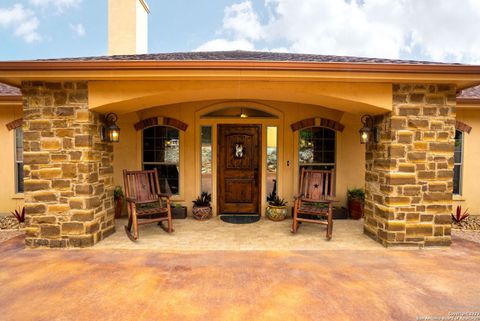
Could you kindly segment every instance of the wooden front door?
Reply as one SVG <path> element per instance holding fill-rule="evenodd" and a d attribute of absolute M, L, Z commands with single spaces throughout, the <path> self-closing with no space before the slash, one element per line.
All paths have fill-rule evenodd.
<path fill-rule="evenodd" d="M 261 125 L 218 125 L 218 160 L 217 164 L 218 172 L 217 192 L 219 213 L 230 213 L 237 214 L 256 213 L 260 214 L 260 191 L 261 129 Z"/>

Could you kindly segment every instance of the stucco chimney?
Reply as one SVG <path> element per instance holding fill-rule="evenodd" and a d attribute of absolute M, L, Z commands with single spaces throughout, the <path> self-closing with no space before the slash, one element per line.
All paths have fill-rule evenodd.
<path fill-rule="evenodd" d="M 148 15 L 150 11 L 148 6 L 145 0 L 108 0 L 108 29 L 109 55 L 144 54 L 148 52 Z"/>

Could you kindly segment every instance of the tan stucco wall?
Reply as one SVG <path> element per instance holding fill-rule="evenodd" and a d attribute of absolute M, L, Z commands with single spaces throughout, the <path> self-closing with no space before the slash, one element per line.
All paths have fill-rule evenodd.
<path fill-rule="evenodd" d="M 213 195 L 215 200 L 216 190 L 215 186 L 216 172 L 216 124 L 223 123 L 263 124 L 262 135 L 262 168 L 266 168 L 266 126 L 278 126 L 278 191 L 281 196 L 288 200 L 289 205 L 293 205 L 293 196 L 297 193 L 298 175 L 298 132 L 292 132 L 289 124 L 311 117 L 326 118 L 341 122 L 346 127 L 342 133 L 337 132 L 337 194 L 338 206 L 344 206 L 346 201 L 346 192 L 348 187 L 363 187 L 364 183 L 365 153 L 364 146 L 359 143 L 358 130 L 361 125 L 359 115 L 344 113 L 340 111 L 316 106 L 272 101 L 239 101 L 233 102 L 207 101 L 170 105 L 142 110 L 138 112 L 120 115 L 118 124 L 121 128 L 121 136 L 120 143 L 114 145 L 114 181 L 116 185 L 123 185 L 122 176 L 122 169 L 140 169 L 142 160 L 141 151 L 141 131 L 135 131 L 133 125 L 139 120 L 157 116 L 164 116 L 178 119 L 188 124 L 188 129 L 180 134 L 180 195 L 175 197 L 176 201 L 190 207 L 192 201 L 200 192 L 200 125 L 211 125 L 213 130 L 213 153 L 212 157 Z M 204 119 L 199 117 L 203 114 L 227 106 L 241 106 L 239 105 L 261 108 L 278 116 L 277 119 L 248 118 L 244 119 Z M 263 208 L 265 207 L 266 191 L 266 182 L 264 174 L 262 180 L 262 192 Z M 217 205 L 213 202 L 214 212 Z"/>
<path fill-rule="evenodd" d="M 23 206 L 23 194 L 15 194 L 15 174 L 14 151 L 14 130 L 10 131 L 6 128 L 6 124 L 12 121 L 22 117 L 22 106 L 17 104 L 18 105 L 0 105 L 0 144 L 2 151 L 0 154 L 0 178 L 2 182 L 0 185 L 0 213 L 8 213 L 21 206 Z"/>
<path fill-rule="evenodd" d="M 474 215 L 480 215 L 480 201 L 479 186 L 480 164 L 480 108 L 476 109 L 469 109 L 457 108 L 457 120 L 465 123 L 472 127 L 470 134 L 466 133 L 464 135 L 463 160 L 463 171 L 462 176 L 463 180 L 461 189 L 462 191 L 462 195 L 454 197 L 454 211 L 456 205 L 461 205 L 463 210 L 468 208 L 470 213 Z"/>

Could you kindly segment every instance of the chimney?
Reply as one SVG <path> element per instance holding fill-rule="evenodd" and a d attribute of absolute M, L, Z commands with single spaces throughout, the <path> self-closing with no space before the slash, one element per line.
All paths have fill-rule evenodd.
<path fill-rule="evenodd" d="M 119 55 L 144 54 L 148 52 L 148 15 L 150 10 L 145 0 L 108 0 L 108 33 L 109 55 Z"/>

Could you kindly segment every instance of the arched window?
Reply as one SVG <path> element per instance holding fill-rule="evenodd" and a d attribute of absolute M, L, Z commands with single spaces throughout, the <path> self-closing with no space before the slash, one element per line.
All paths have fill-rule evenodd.
<path fill-rule="evenodd" d="M 455 135 L 455 139 L 454 162 L 454 166 L 453 189 L 453 194 L 461 195 L 462 191 L 462 178 L 463 156 L 463 140 L 464 134 L 461 130 L 456 130 Z"/>
<path fill-rule="evenodd" d="M 335 163 L 336 157 L 335 153 L 336 147 L 336 132 L 331 129 L 323 127 L 310 127 L 299 130 L 299 161 L 300 171 L 303 167 L 309 169 L 321 169 L 326 170 L 335 169 Z"/>
<path fill-rule="evenodd" d="M 177 195 L 179 194 L 179 176 L 180 154 L 179 149 L 180 145 L 178 129 L 166 126 L 154 126 L 143 129 L 143 169 L 148 170 L 157 168 L 159 177 L 160 188 L 162 192 Z"/>

